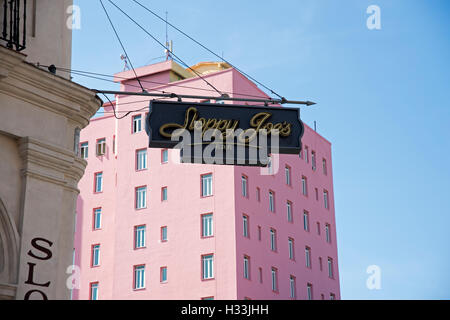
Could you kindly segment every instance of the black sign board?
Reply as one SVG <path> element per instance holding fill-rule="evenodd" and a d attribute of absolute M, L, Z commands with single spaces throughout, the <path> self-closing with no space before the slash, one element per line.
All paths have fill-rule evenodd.
<path fill-rule="evenodd" d="M 300 119 L 299 109 L 294 108 L 234 105 L 228 104 L 191 103 L 184 102 L 152 101 L 146 121 L 146 130 L 149 137 L 149 147 L 158 148 L 181 148 L 181 162 L 188 163 L 202 163 L 265 166 L 268 162 L 269 153 L 292 154 L 298 154 L 301 149 L 301 138 L 304 132 L 304 126 Z"/>

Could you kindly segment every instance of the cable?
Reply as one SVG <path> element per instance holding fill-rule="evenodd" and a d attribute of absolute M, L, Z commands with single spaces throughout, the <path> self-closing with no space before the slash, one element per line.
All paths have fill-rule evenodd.
<path fill-rule="evenodd" d="M 107 95 L 103 93 L 102 93 L 104 97 L 108 100 L 111 105 L 112 109 L 113 109 L 114 117 L 119 120 L 124 118 L 129 115 L 129 114 L 134 111 L 129 111 L 124 115 L 120 117 L 117 116 L 116 111 L 114 105 Z M 143 109 L 142 107 L 141 111 Z M 104 105 L 103 106 L 104 108 Z"/>
<path fill-rule="evenodd" d="M 55 67 L 59 70 L 63 72 L 68 72 L 68 73 L 72 72 L 78 75 L 83 76 L 82 74 L 86 74 L 99 76 L 119 79 L 128 80 L 129 78 L 117 76 L 80 70 L 70 69 L 59 67 Z M 167 83 L 159 82 L 148 80 L 141 80 L 142 83 L 148 83 L 157 84 L 165 86 L 171 86 L 190 89 L 211 92 L 215 90 L 205 88 L 201 88 L 190 86 L 182 85 L 178 85 L 174 83 Z M 247 94 L 243 93 L 233 92 L 221 91 L 224 93 L 235 95 L 266 99 L 271 99 L 270 97 L 258 95 Z M 97 80 L 103 80 L 116 83 L 115 81 L 99 78 Z M 39 64 L 38 66 L 45 68 L 49 66 Z M 135 85 L 129 85 L 132 86 L 138 87 Z M 150 90 L 159 91 L 154 89 Z M 166 92 L 165 90 L 160 92 Z"/>
<path fill-rule="evenodd" d="M 128 60 L 136 78 L 143 92 L 144 91 L 145 91 L 137 75 L 130 58 L 119 36 L 109 15 L 102 1 L 103 0 L 99 0 L 107 17 L 112 28 L 123 50 Z"/>
<path fill-rule="evenodd" d="M 141 29 L 154 40 L 164 48 L 170 52 L 172 56 L 176 57 L 177 59 L 181 61 L 183 65 L 184 65 L 192 71 L 200 78 L 212 88 L 221 96 L 223 95 L 222 93 L 209 82 L 201 76 L 198 72 L 193 69 L 188 65 L 180 58 L 176 55 L 169 49 L 151 34 L 148 31 L 132 18 L 125 12 L 113 2 L 111 0 L 107 0 L 113 5 Z"/>
<path fill-rule="evenodd" d="M 241 70 L 222 57 L 217 54 L 187 34 L 169 22 L 164 20 L 164 19 L 154 12 L 136 0 L 131 0 L 133 1 L 140 6 L 161 20 L 166 23 L 179 32 L 209 52 L 223 61 L 227 63 L 232 67 L 261 86 L 268 90 L 273 94 L 274 94 L 280 98 L 280 99 L 284 99 L 284 97 L 283 97 L 257 80 Z"/>

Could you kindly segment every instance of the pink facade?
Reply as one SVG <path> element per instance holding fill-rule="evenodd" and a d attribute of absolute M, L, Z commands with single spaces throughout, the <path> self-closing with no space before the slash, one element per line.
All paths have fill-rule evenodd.
<path fill-rule="evenodd" d="M 75 243 L 75 263 L 81 267 L 80 290 L 74 290 L 73 299 L 89 299 L 96 291 L 98 299 L 198 299 L 210 297 L 217 299 L 291 299 L 292 293 L 296 299 L 308 299 L 308 284 L 312 286 L 310 292 L 312 299 L 340 298 L 330 143 L 305 125 L 303 155 L 280 155 L 278 173 L 271 175 L 260 175 L 260 168 L 252 167 L 189 164 L 176 164 L 177 150 L 168 150 L 168 163 L 162 163 L 162 149 L 149 149 L 144 120 L 149 101 L 143 97 L 117 96 L 116 111 L 143 109 L 117 121 L 107 107 L 103 117 L 92 119 L 90 125 L 82 131 L 80 142 L 88 144 L 88 166 L 79 186 L 81 192 L 78 203 Z M 197 77 L 168 83 L 176 63 L 170 61 L 137 69 L 144 87 L 182 94 L 215 95 L 207 84 Z M 230 67 L 203 76 L 221 91 L 266 97 L 253 83 Z M 128 71 L 117 75 L 122 90 L 137 91 L 136 82 Z M 201 176 L 212 173 L 212 195 L 203 197 L 201 193 Z M 202 214 L 212 214 L 213 228 L 211 236 L 202 237 Z M 202 259 L 204 255 L 212 256 L 212 279 L 204 279 L 205 273 Z M 145 246 L 137 249 L 135 230 L 139 226 L 145 226 Z M 137 150 L 146 150 L 146 169 L 137 170 Z M 106 139 L 105 155 L 96 155 L 96 142 L 102 138 Z M 139 187 L 146 187 L 144 208 L 135 208 L 142 199 L 136 194 Z M 95 192 L 95 174 L 102 172 L 102 191 Z M 133 134 L 133 118 L 141 114 L 141 130 Z M 101 228 L 95 229 L 95 208 L 101 208 Z M 92 266 L 93 248 L 99 244 L 98 266 Z M 274 213 L 269 208 L 269 190 L 274 194 Z M 146 276 L 142 279 L 135 271 L 136 266 L 142 266 Z M 302 177 L 306 177 L 307 195 L 302 194 Z M 271 247 L 271 229 L 275 231 L 275 251 Z M 291 203 L 292 221 L 288 221 L 287 201 Z M 242 176 L 247 180 L 246 197 L 242 190 Z M 310 249 L 310 261 L 307 266 L 305 247 Z M 162 226 L 167 228 L 167 240 L 162 239 Z M 304 213 L 308 214 L 308 229 L 304 228 Z M 316 169 L 312 169 L 312 152 L 315 153 Z M 247 220 L 248 232 L 244 235 L 244 214 Z M 324 191 L 327 191 L 328 208 L 325 208 Z M 290 186 L 286 179 L 286 167 L 289 168 Z M 163 197 L 163 188 L 167 189 L 167 201 Z M 293 244 L 290 259 L 289 238 Z M 244 255 L 248 261 L 244 271 Z M 272 282 L 274 267 L 276 283 Z"/>

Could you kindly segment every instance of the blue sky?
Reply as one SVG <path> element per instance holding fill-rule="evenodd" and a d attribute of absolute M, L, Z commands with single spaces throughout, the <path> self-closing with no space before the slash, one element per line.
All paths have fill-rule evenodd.
<path fill-rule="evenodd" d="M 162 16 L 168 11 L 170 21 L 249 74 L 290 100 L 313 100 L 319 104 L 301 110 L 303 120 L 311 126 L 317 120 L 317 131 L 333 143 L 333 163 L 341 293 L 343 299 L 450 299 L 450 244 L 448 232 L 450 224 L 449 194 L 450 172 L 450 19 L 450 2 L 443 0 L 370 0 L 316 0 L 244 1 L 240 0 L 218 1 L 156 1 L 140 0 Z M 121 71 L 123 64 L 120 58 L 122 51 L 114 36 L 98 1 L 74 0 L 81 9 L 81 29 L 73 31 L 73 68 L 109 74 Z M 104 0 L 108 7 L 135 67 L 160 61 L 164 50 L 141 31 L 126 20 Z M 189 64 L 217 59 L 169 28 L 169 38 L 174 41 L 174 52 Z M 165 42 L 165 25 L 133 4 L 131 0 L 114 0 L 153 33 L 161 42 Z M 381 269 L 381 290 L 369 290 L 366 286 L 368 265 L 378 265 Z M 378 5 L 381 10 L 381 30 L 369 30 L 366 25 L 368 5 Z M 74 80 L 92 88 L 113 89 L 115 85 L 75 76 Z"/>

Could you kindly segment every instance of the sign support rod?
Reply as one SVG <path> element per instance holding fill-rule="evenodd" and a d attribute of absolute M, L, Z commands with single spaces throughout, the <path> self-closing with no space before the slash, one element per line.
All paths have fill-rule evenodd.
<path fill-rule="evenodd" d="M 271 99 L 273 98 L 265 99 L 239 98 L 232 98 L 227 95 L 224 95 L 220 97 L 205 96 L 189 95 L 184 94 L 164 93 L 135 92 L 121 91 L 102 90 L 92 89 L 95 93 L 112 94 L 123 95 L 146 96 L 156 97 L 173 98 L 178 98 L 180 101 L 182 98 L 189 99 L 203 99 L 220 101 L 234 101 L 255 102 L 264 103 L 265 105 L 272 104 L 290 104 L 305 105 L 310 106 L 316 104 L 315 102 L 307 101 L 302 101 L 288 100 L 284 98 L 280 99 Z"/>

